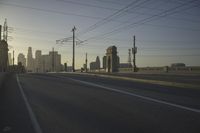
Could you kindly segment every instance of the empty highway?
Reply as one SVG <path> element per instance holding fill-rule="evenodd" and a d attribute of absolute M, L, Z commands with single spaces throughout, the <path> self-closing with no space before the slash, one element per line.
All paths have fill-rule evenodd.
<path fill-rule="evenodd" d="M 8 132 L 13 133 L 151 133 L 200 133 L 200 89 L 182 88 L 170 87 L 145 83 L 94 76 L 89 75 L 67 74 L 58 74 L 54 73 L 50 74 L 17 74 L 8 73 L 2 76 L 1 77 L 0 110 L 0 116 L 1 120 L 0 125 L 0 133 Z"/>

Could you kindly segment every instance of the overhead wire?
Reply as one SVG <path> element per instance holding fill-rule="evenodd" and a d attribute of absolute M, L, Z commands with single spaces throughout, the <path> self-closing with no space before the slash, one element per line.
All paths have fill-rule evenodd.
<path fill-rule="evenodd" d="M 129 8 L 133 6 L 133 7 L 137 8 L 139 6 L 148 2 L 150 1 L 148 0 L 142 1 L 141 3 L 137 3 L 141 0 L 137 0 L 132 2 L 126 6 L 122 8 L 110 15 L 101 20 L 87 28 L 86 30 L 82 31 L 77 34 L 79 37 L 81 34 L 85 34 L 105 24 L 109 22 L 114 19 L 117 19 L 115 18 L 122 16 L 125 12 L 126 14 L 126 12 Z"/>
<path fill-rule="evenodd" d="M 54 10 L 47 9 L 43 9 L 35 7 L 21 5 L 17 4 L 11 3 L 0 2 L 1 5 L 10 6 L 19 7 L 20 8 L 29 9 L 33 10 L 40 11 L 48 13 L 52 13 L 56 14 L 65 15 L 75 16 L 87 18 L 94 19 L 101 19 L 101 17 L 94 16 L 90 16 L 79 14 L 67 12 L 58 11 Z"/>
<path fill-rule="evenodd" d="M 156 20 L 163 17 L 174 14 L 183 10 L 190 9 L 191 7 L 195 7 L 200 6 L 200 5 L 193 5 L 188 7 L 181 10 L 175 11 L 173 11 L 183 7 L 194 3 L 195 2 L 199 1 L 197 0 L 192 0 L 194 1 L 187 2 L 178 6 L 174 7 L 164 11 L 164 12 L 159 13 L 148 17 L 138 21 L 130 24 L 128 25 L 123 26 L 119 28 L 113 30 L 109 32 L 96 36 L 90 37 L 91 38 L 84 40 L 86 41 L 97 38 L 100 38 L 98 37 L 102 38 L 106 36 L 108 36 L 112 34 L 114 34 L 121 31 L 128 29 L 133 28 L 133 26 L 138 26 L 154 20 Z"/>

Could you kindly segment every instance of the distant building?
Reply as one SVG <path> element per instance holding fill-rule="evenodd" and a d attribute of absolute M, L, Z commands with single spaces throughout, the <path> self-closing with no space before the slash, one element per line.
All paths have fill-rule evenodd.
<path fill-rule="evenodd" d="M 49 55 L 42 55 L 41 59 L 42 65 L 42 72 L 50 72 L 51 69 L 49 68 L 51 67 Z"/>
<path fill-rule="evenodd" d="M 51 70 L 53 72 L 57 72 L 61 71 L 62 68 L 61 63 L 61 55 L 57 53 L 59 52 L 56 51 L 50 51 L 49 54 L 50 58 Z"/>
<path fill-rule="evenodd" d="M 100 60 L 98 55 L 96 58 L 96 69 L 100 69 Z"/>
<path fill-rule="evenodd" d="M 90 65 L 90 70 L 100 70 L 100 60 L 98 56 L 97 55 L 96 60 L 95 62 L 91 62 Z"/>
<path fill-rule="evenodd" d="M 87 71 L 87 65 L 85 64 L 83 64 L 83 70 L 86 71 Z"/>
<path fill-rule="evenodd" d="M 187 66 L 183 63 L 175 63 L 171 64 L 171 67 L 185 67 Z"/>
<path fill-rule="evenodd" d="M 91 62 L 90 65 L 90 70 L 96 70 L 96 62 Z"/>
<path fill-rule="evenodd" d="M 34 67 L 36 73 L 37 72 L 42 72 L 42 54 L 41 50 L 36 50 L 35 55 L 35 64 L 34 62 L 35 66 L 34 64 L 35 69 Z"/>
<path fill-rule="evenodd" d="M 8 59 L 9 65 L 12 65 L 14 63 L 12 61 L 12 57 L 11 53 L 8 53 Z"/>
<path fill-rule="evenodd" d="M 54 51 L 50 51 L 49 54 L 50 55 L 42 55 L 41 58 L 41 68 L 42 72 L 60 72 L 62 70 L 61 59 L 61 55 L 56 51 L 52 52 Z"/>
<path fill-rule="evenodd" d="M 119 64 L 120 60 L 119 62 L 119 57 L 117 55 L 117 47 L 115 46 L 111 46 L 107 48 L 106 53 L 106 72 L 118 72 Z"/>
<path fill-rule="evenodd" d="M 73 68 L 72 70 L 72 66 L 67 66 L 67 72 L 72 72 Z"/>
<path fill-rule="evenodd" d="M 32 54 L 32 48 L 30 47 L 28 48 L 27 61 L 27 71 L 30 72 L 34 72 L 34 60 Z"/>
<path fill-rule="evenodd" d="M 119 66 L 119 68 L 132 68 L 132 64 L 128 63 L 120 63 Z"/>
<path fill-rule="evenodd" d="M 20 53 L 18 56 L 18 64 L 19 64 L 25 67 L 26 67 L 26 59 L 24 55 L 25 54 Z M 21 61 L 21 64 L 20 63 Z"/>
<path fill-rule="evenodd" d="M 8 67 L 8 45 L 6 41 L 4 40 L 0 40 L 0 71 L 2 72 L 6 72 Z"/>

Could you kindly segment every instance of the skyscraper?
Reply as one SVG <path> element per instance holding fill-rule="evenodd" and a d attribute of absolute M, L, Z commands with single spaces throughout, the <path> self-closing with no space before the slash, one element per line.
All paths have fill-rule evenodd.
<path fill-rule="evenodd" d="M 27 71 L 30 72 L 34 72 L 34 60 L 32 56 L 32 48 L 30 47 L 28 47 L 27 61 Z"/>
<path fill-rule="evenodd" d="M 98 55 L 96 58 L 96 61 L 95 62 L 91 62 L 90 65 L 90 70 L 100 70 L 100 60 Z"/>
<path fill-rule="evenodd" d="M 12 58 L 11 55 L 12 57 L 11 53 L 8 53 L 8 64 L 11 65 L 12 65 Z"/>
<path fill-rule="evenodd" d="M 26 59 L 24 55 L 25 54 L 20 53 L 18 56 L 18 65 L 21 61 L 22 66 L 26 67 Z"/>
<path fill-rule="evenodd" d="M 104 56 L 103 57 L 103 69 L 106 69 L 106 58 L 108 57 Z"/>
<path fill-rule="evenodd" d="M 51 66 L 52 67 L 50 67 L 52 72 L 57 72 L 61 70 L 61 55 L 57 53 L 59 52 L 56 51 L 50 51 L 49 53 L 49 57 L 50 61 L 49 61 Z"/>
<path fill-rule="evenodd" d="M 96 58 L 96 69 L 100 69 L 100 60 L 98 55 Z"/>
<path fill-rule="evenodd" d="M 36 50 L 35 55 L 35 72 L 42 72 L 42 54 L 41 50 Z"/>

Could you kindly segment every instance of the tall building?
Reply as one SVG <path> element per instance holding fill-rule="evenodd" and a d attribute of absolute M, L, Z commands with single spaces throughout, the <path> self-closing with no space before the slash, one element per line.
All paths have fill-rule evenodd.
<path fill-rule="evenodd" d="M 35 55 L 35 60 L 32 56 L 32 48 L 30 47 L 28 48 L 27 61 L 27 72 L 36 72 L 40 73 L 45 72 L 58 72 L 64 69 L 63 68 L 63 67 L 61 63 L 61 56 L 57 51 L 53 51 L 55 50 L 48 52 L 50 53 L 46 55 L 42 55 L 42 51 L 40 50 L 36 50 Z"/>
<path fill-rule="evenodd" d="M 4 40 L 0 40 L 0 71 L 2 72 L 6 72 L 8 67 L 8 45 L 6 41 Z"/>
<path fill-rule="evenodd" d="M 12 56 L 11 53 L 8 53 L 8 65 L 12 65 L 13 64 L 12 60 Z"/>
<path fill-rule="evenodd" d="M 32 54 L 32 48 L 30 47 L 28 48 L 27 61 L 27 71 L 30 72 L 34 72 L 34 60 Z"/>
<path fill-rule="evenodd" d="M 103 56 L 103 69 L 106 69 L 106 56 Z"/>
<path fill-rule="evenodd" d="M 35 55 L 35 66 L 34 64 L 35 68 L 35 72 L 42 72 L 42 54 L 41 50 L 36 50 Z"/>
<path fill-rule="evenodd" d="M 56 51 L 51 51 L 49 52 L 51 67 L 51 71 L 53 72 L 57 72 L 61 70 L 61 55 L 57 53 L 59 52 Z"/>
<path fill-rule="evenodd" d="M 119 57 L 117 55 L 117 47 L 115 46 L 111 46 L 107 48 L 106 53 L 106 72 L 118 72 L 119 64 L 120 60 L 119 62 Z"/>
<path fill-rule="evenodd" d="M 100 60 L 98 56 L 97 55 L 96 60 L 95 62 L 91 62 L 90 65 L 90 70 L 100 70 Z"/>
<path fill-rule="evenodd" d="M 100 67 L 100 60 L 98 55 L 96 58 L 96 69 L 98 69 L 99 71 Z"/>
<path fill-rule="evenodd" d="M 21 65 L 25 67 L 26 67 L 26 59 L 24 55 L 25 54 L 19 53 L 18 58 L 18 63 L 17 63 L 18 65 L 21 61 Z"/>
<path fill-rule="evenodd" d="M 50 72 L 50 69 L 51 65 L 49 55 L 42 55 L 41 59 L 42 67 L 42 72 Z"/>
<path fill-rule="evenodd" d="M 59 52 L 56 51 L 51 51 L 50 50 L 49 55 L 42 55 L 41 62 L 42 72 L 58 72 L 62 70 L 61 59 L 61 55 L 57 53 Z"/>

